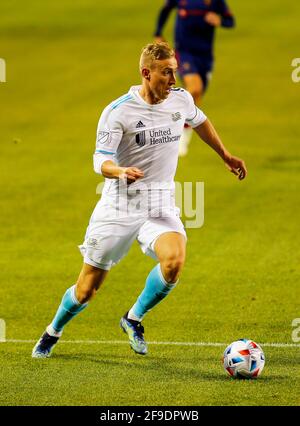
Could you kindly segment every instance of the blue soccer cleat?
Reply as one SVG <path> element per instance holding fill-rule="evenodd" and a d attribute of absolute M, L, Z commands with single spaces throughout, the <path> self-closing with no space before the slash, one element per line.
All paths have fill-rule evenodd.
<path fill-rule="evenodd" d="M 133 350 L 138 354 L 143 355 L 147 355 L 147 344 L 144 339 L 143 332 L 144 334 L 144 328 L 140 322 L 128 319 L 126 314 L 120 319 L 120 326 L 124 332 L 128 335 L 130 345 Z"/>
<path fill-rule="evenodd" d="M 44 333 L 38 341 L 33 349 L 32 353 L 32 357 L 35 358 L 48 358 L 51 356 L 51 352 L 54 346 L 57 342 L 59 339 L 59 337 L 50 336 L 47 332 L 46 330 Z"/>

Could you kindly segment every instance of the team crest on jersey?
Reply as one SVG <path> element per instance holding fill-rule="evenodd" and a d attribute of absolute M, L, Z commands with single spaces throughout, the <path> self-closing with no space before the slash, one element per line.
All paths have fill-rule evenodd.
<path fill-rule="evenodd" d="M 177 113 L 172 114 L 172 120 L 175 122 L 181 119 L 181 115 L 180 112 L 175 112 Z"/>
<path fill-rule="evenodd" d="M 207 6 L 211 6 L 212 0 L 204 0 L 205 5 Z"/>
<path fill-rule="evenodd" d="M 107 142 L 109 138 L 109 132 L 101 131 L 99 131 L 97 135 L 97 143 L 103 144 Z"/>
<path fill-rule="evenodd" d="M 145 131 L 143 131 L 137 134 L 136 135 L 135 140 L 136 138 L 136 142 L 138 146 L 143 147 L 145 145 L 146 141 Z"/>
<path fill-rule="evenodd" d="M 186 71 L 190 69 L 191 67 L 190 63 L 188 62 L 184 62 L 182 65 L 183 69 Z"/>
<path fill-rule="evenodd" d="M 181 18 L 186 18 L 188 15 L 188 13 L 186 9 L 179 9 L 178 13 Z"/>

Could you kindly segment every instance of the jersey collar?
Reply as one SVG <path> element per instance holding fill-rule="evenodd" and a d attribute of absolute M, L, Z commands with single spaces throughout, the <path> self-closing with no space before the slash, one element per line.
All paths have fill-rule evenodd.
<path fill-rule="evenodd" d="M 135 98 L 138 103 L 148 107 L 151 108 L 158 108 L 165 104 L 165 103 L 169 101 L 169 99 L 172 94 L 172 92 L 170 93 L 168 97 L 161 102 L 157 104 L 150 104 L 145 101 L 141 96 L 139 92 L 139 91 L 142 87 L 142 85 L 136 85 L 131 87 L 128 93 L 130 93 Z"/>

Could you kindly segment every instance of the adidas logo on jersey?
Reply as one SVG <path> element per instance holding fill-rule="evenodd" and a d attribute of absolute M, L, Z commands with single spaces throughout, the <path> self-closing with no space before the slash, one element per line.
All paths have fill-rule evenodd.
<path fill-rule="evenodd" d="M 146 127 L 142 121 L 139 121 L 136 126 L 136 128 L 139 128 Z"/>

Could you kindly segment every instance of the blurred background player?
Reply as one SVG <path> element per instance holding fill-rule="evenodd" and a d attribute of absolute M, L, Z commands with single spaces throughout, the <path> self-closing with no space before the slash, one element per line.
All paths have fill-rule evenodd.
<path fill-rule="evenodd" d="M 175 27 L 175 43 L 176 55 L 179 66 L 178 71 L 186 89 L 190 92 L 194 99 L 195 104 L 200 105 L 202 98 L 207 86 L 213 67 L 214 58 L 213 51 L 215 28 L 221 26 L 227 28 L 232 28 L 235 24 L 235 20 L 228 7 L 225 0 L 166 0 L 164 5 L 160 11 L 155 32 L 155 42 L 165 41 L 162 35 L 163 28 L 173 8 L 177 8 L 177 13 Z M 192 134 L 192 127 L 186 126 L 182 135 L 179 148 L 179 156 L 185 156 L 188 151 L 188 147 Z"/>

